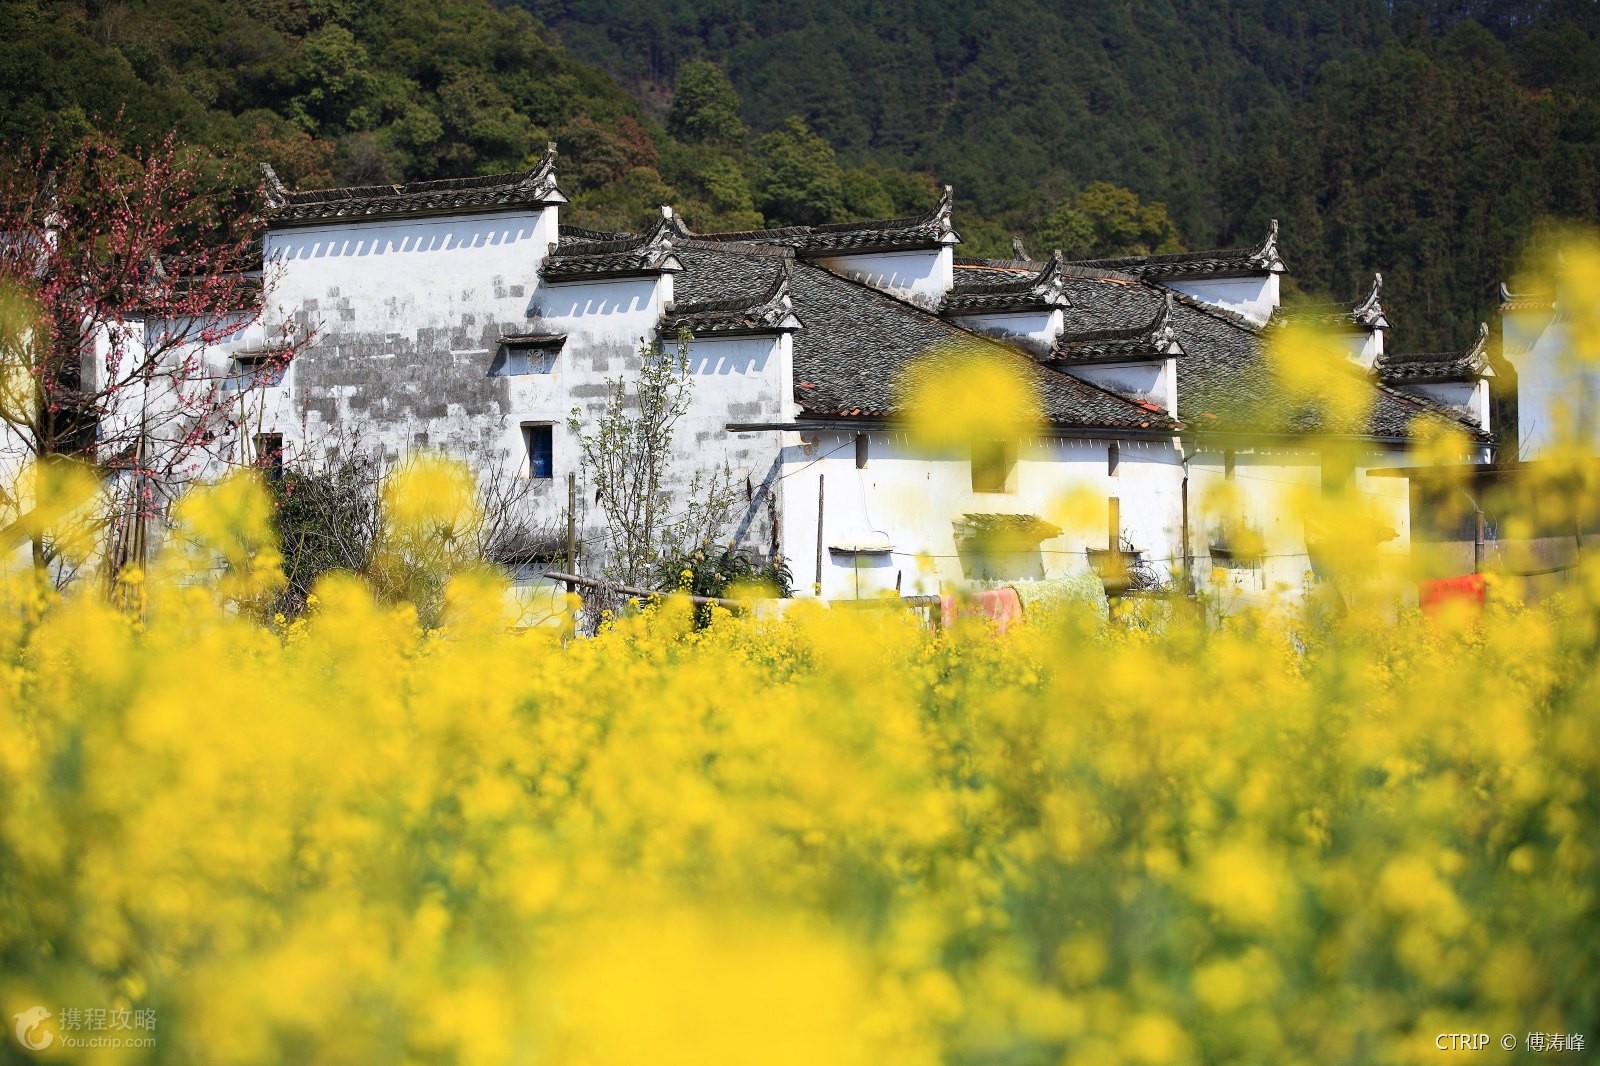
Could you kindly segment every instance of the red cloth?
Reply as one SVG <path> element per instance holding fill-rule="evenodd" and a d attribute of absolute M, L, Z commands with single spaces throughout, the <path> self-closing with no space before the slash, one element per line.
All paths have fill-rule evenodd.
<path fill-rule="evenodd" d="M 1476 613 L 1481 613 L 1485 602 L 1486 582 L 1482 573 L 1449 578 L 1419 582 L 1419 607 L 1430 616 L 1435 616 L 1450 603 L 1465 603 Z"/>
<path fill-rule="evenodd" d="M 1013 587 L 983 590 L 963 596 L 943 595 L 941 599 L 943 624 L 947 627 L 953 624 L 957 617 L 985 617 L 995 621 L 1000 632 L 1004 633 L 1008 626 L 1023 619 L 1022 601 Z"/>

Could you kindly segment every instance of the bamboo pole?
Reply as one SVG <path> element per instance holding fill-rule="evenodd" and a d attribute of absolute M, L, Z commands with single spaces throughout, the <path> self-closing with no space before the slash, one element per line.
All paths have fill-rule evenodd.
<path fill-rule="evenodd" d="M 818 505 L 815 568 L 814 595 L 820 599 L 822 591 L 824 536 L 825 475 L 819 473 L 818 488 Z"/>

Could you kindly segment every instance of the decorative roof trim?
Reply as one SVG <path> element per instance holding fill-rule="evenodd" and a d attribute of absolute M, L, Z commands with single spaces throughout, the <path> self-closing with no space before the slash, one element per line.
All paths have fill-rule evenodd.
<path fill-rule="evenodd" d="M 1487 352 L 1489 331 L 1487 323 L 1481 323 L 1473 344 L 1466 351 L 1442 353 L 1400 353 L 1381 356 L 1375 363 L 1374 369 L 1380 381 L 1390 384 L 1401 384 L 1419 381 L 1476 381 L 1493 375 Z"/>
<path fill-rule="evenodd" d="M 554 169 L 557 156 L 555 142 L 550 142 L 539 164 L 531 171 L 376 186 L 359 186 L 322 190 L 290 191 L 269 165 L 263 164 L 267 224 L 276 227 L 417 217 L 498 212 L 565 203 L 568 199 L 557 189 Z"/>
<path fill-rule="evenodd" d="M 754 243 L 786 246 L 807 257 L 934 249 L 962 242 L 952 225 L 953 191 L 947 184 L 936 206 L 926 214 L 895 219 L 716 233 L 696 233 L 677 220 L 675 233 L 681 239 L 724 244 Z"/>
<path fill-rule="evenodd" d="M 500 339 L 500 345 L 513 349 L 558 348 L 564 345 L 567 339 L 567 334 L 563 332 L 535 332 L 520 334 L 503 334 Z"/>
<path fill-rule="evenodd" d="M 1383 284 L 1382 272 L 1375 272 L 1371 289 L 1367 297 L 1352 310 L 1353 318 L 1371 328 L 1387 328 L 1388 324 L 1381 305 L 1381 295 Z"/>
<path fill-rule="evenodd" d="M 764 294 L 752 302 L 747 296 L 672 307 L 659 328 L 662 334 L 670 335 L 686 328 L 695 337 L 737 336 L 792 331 L 803 328 L 803 322 L 795 315 L 789 287 L 793 266 L 793 257 L 781 258 L 775 278 Z"/>
<path fill-rule="evenodd" d="M 1066 266 L 1058 249 L 1040 271 L 1032 274 L 1016 274 L 992 284 L 972 283 L 955 285 L 946 295 L 940 309 L 941 314 L 955 316 L 1065 308 L 1073 306 L 1065 288 Z"/>
<path fill-rule="evenodd" d="M 1367 295 L 1352 308 L 1338 303 L 1303 304 L 1297 307 L 1282 307 L 1275 309 L 1269 325 L 1278 326 L 1290 321 L 1298 321 L 1309 325 L 1368 332 L 1392 327 L 1381 305 L 1383 278 L 1381 272 L 1375 272 L 1371 288 Z"/>
<path fill-rule="evenodd" d="M 679 272 L 684 265 L 672 250 L 683 228 L 670 206 L 662 206 L 656 223 L 643 235 L 611 235 L 585 230 L 586 235 L 610 239 L 577 241 L 553 245 L 540 268 L 540 277 L 548 283 L 618 279 Z"/>
<path fill-rule="evenodd" d="M 1499 285 L 1499 294 L 1500 300 L 1499 309 L 1502 313 L 1509 311 L 1536 310 L 1546 311 L 1555 309 L 1555 295 L 1551 293 L 1512 293 L 1506 283 L 1502 281 Z"/>
<path fill-rule="evenodd" d="M 1153 319 L 1145 326 L 1064 333 L 1057 339 L 1050 356 L 1050 362 L 1073 365 L 1137 362 L 1160 360 L 1185 354 L 1177 338 L 1173 315 L 1173 297 L 1169 290 L 1165 295 Z"/>
<path fill-rule="evenodd" d="M 1094 259 L 1079 261 L 1076 265 L 1088 267 L 1123 271 L 1153 280 L 1164 280 L 1202 277 L 1217 278 L 1244 277 L 1284 273 L 1286 269 L 1278 249 L 1279 225 L 1277 219 L 1271 219 L 1267 234 L 1260 243 L 1250 248 L 1220 249 Z"/>

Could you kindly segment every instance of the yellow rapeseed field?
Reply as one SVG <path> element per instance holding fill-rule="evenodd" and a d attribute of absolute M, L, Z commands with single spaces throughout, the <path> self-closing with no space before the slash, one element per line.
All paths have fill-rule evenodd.
<path fill-rule="evenodd" d="M 0 1060 L 110 1064 L 457 1064 L 469 1066 L 1083 1066 L 1202 1064 L 1321 1065 L 1529 1059 L 1527 1033 L 1600 1034 L 1600 566 L 1575 569 L 1563 595 L 1530 608 L 1499 586 L 1481 616 L 1421 617 L 1379 590 L 1307 609 L 1206 621 L 1180 604 L 1168 618 L 1103 622 L 1069 605 L 998 634 L 975 620 L 933 633 L 905 610 L 827 610 L 805 601 L 776 617 L 715 615 L 707 628 L 677 599 L 619 616 L 585 639 L 560 626 L 508 630 L 500 579 L 429 547 L 471 523 L 471 478 L 440 463 L 418 463 L 386 488 L 383 587 L 430 587 L 417 568 L 449 567 L 438 627 L 349 574 L 326 578 L 294 623 L 266 615 L 282 577 L 265 488 L 242 475 L 192 494 L 176 512 L 181 531 L 147 573 L 124 571 L 112 595 L 90 582 L 58 595 L 24 573 L 0 590 Z M 946 410 L 971 390 L 930 385 L 931 406 L 973 435 L 1010 432 Z M 1440 1034 L 1482 1034 L 1492 1042 L 1479 1052 L 1441 1051 Z M 70 479 L 38 482 L 33 497 L 70 506 Z"/>
<path fill-rule="evenodd" d="M 702 630 L 678 601 L 622 618 L 593 639 L 563 641 L 559 629 L 505 630 L 496 582 L 467 571 L 451 582 L 442 627 L 422 632 L 410 606 L 384 606 L 353 576 L 326 581 L 307 620 L 263 625 L 242 609 L 277 577 L 263 489 L 240 478 L 191 497 L 181 513 L 202 552 L 176 553 L 124 584 L 121 609 L 86 591 L 57 598 L 13 583 L 0 628 L 0 1004 L 8 1020 L 42 1004 L 60 1036 L 37 1059 L 114 1063 L 808 1064 L 1355 1063 L 1433 1060 L 1439 1032 L 1593 1031 L 1600 964 L 1597 847 L 1599 570 L 1587 570 L 1566 600 L 1535 610 L 1500 601 L 1479 621 L 1366 614 L 1292 624 L 1244 617 L 1210 629 L 1179 614 L 1162 629 L 1103 628 L 1068 611 L 997 636 L 980 625 L 931 634 L 902 612 L 795 609 L 779 620 L 718 619 Z M 151 1021 L 153 1047 L 73 1050 L 60 1023 L 78 1006 Z M 212 551 L 231 564 L 218 582 L 193 561 Z"/>

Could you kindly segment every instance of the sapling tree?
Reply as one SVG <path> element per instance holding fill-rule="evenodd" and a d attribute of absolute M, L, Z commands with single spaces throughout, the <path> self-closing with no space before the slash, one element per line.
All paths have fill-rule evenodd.
<path fill-rule="evenodd" d="M 145 553 L 145 522 L 162 514 L 177 488 L 213 461 L 244 461 L 240 392 L 275 379 L 311 338 L 287 319 L 265 322 L 258 219 L 224 185 L 204 157 L 168 138 L 152 148 L 125 153 L 110 134 L 92 133 L 69 145 L 45 143 L 27 152 L 7 152 L 0 166 L 0 293 L 26 312 L 23 324 L 0 331 L 0 447 L 17 460 L 51 461 L 65 455 L 89 461 L 108 476 L 115 504 L 107 517 L 112 568 Z M 33 536 L 35 563 L 47 563 L 48 535 Z M 218 366 L 223 347 L 242 350 Z"/>
<path fill-rule="evenodd" d="M 580 437 L 581 461 L 585 476 L 606 519 L 607 557 L 605 576 L 623 585 L 636 585 L 650 577 L 661 559 L 679 556 L 692 547 L 718 538 L 731 522 L 738 502 L 731 469 L 692 474 L 681 496 L 674 499 L 666 493 L 674 428 L 691 403 L 693 383 L 688 361 L 690 334 L 683 330 L 671 352 L 652 342 L 640 343 L 640 371 L 632 394 L 625 379 L 607 379 L 609 393 L 605 407 L 588 432 L 584 432 L 580 411 L 574 407 L 568 424 Z"/>

